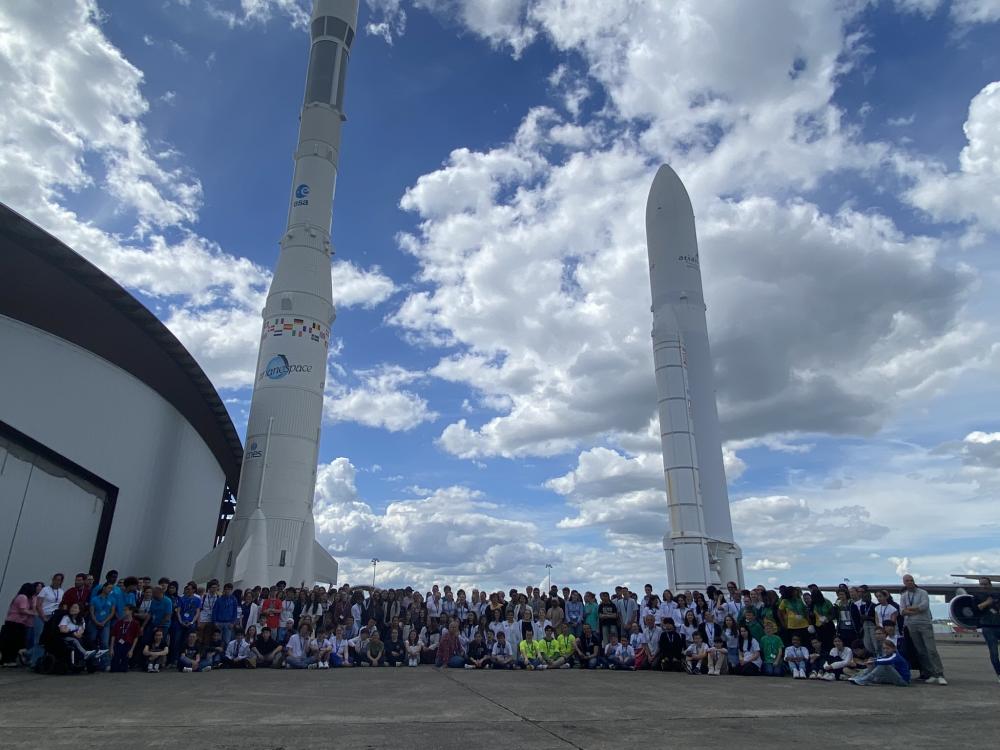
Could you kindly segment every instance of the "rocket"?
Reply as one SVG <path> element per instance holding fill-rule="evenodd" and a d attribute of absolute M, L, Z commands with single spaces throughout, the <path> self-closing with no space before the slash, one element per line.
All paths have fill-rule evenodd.
<path fill-rule="evenodd" d="M 315 0 L 309 29 L 311 42 L 286 229 L 281 239 L 278 262 L 266 300 L 236 508 L 224 540 L 195 566 L 195 580 L 203 581 L 214 578 L 240 586 L 268 585 L 283 579 L 294 585 L 337 581 L 338 564 L 316 540 L 313 508 L 330 329 L 335 319 L 330 266 L 333 253 L 330 236 L 344 109 L 344 89 L 351 46 L 356 34 L 359 0 Z"/>
<path fill-rule="evenodd" d="M 693 209 L 687 191 L 676 173 L 668 165 L 661 165 L 655 175 L 646 204 L 646 231 L 653 313 L 652 337 L 660 429 L 670 528 L 663 541 L 670 585 L 679 590 L 703 590 L 710 584 L 718 586 L 732 580 L 743 587 L 742 552 L 734 540 L 723 457 Z"/>

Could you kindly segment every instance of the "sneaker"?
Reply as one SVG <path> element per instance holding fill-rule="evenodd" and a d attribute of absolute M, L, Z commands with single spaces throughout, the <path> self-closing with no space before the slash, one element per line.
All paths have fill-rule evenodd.
<path fill-rule="evenodd" d="M 548 665 L 546 664 L 541 664 L 536 668 L 539 670 L 546 670 L 548 667 Z"/>
<path fill-rule="evenodd" d="M 89 650 L 84 652 L 84 660 L 88 660 L 97 655 L 98 652 L 95 650 Z"/>
<path fill-rule="evenodd" d="M 201 672 L 208 672 L 212 671 L 212 666 L 206 666 L 200 669 Z"/>
<path fill-rule="evenodd" d="M 465 664 L 467 665 L 464 665 L 464 669 L 475 669 L 474 665 L 469 664 Z"/>
<path fill-rule="evenodd" d="M 559 668 L 562 669 L 571 669 L 571 665 L 567 663 L 565 663 Z"/>
<path fill-rule="evenodd" d="M 312 663 L 307 666 L 307 669 L 313 670 L 318 668 L 320 666 L 316 663 Z"/>
<path fill-rule="evenodd" d="M 154 669 L 152 664 L 148 664 L 147 667 L 147 673 L 153 673 Z"/>
<path fill-rule="evenodd" d="M 927 677 L 924 681 L 925 684 L 937 684 L 938 682 L 938 678 L 931 676 L 932 677 Z"/>
<path fill-rule="evenodd" d="M 532 671 L 535 669 L 534 665 L 530 664 L 526 664 L 525 667 L 526 670 Z"/>
<path fill-rule="evenodd" d="M 826 680 L 827 681 L 833 681 L 836 679 L 836 675 L 832 673 L 828 673 L 824 675 L 822 679 Z"/>
<path fill-rule="evenodd" d="M 819 679 L 819 675 L 817 672 L 813 672 L 807 677 L 810 679 Z"/>
<path fill-rule="evenodd" d="M 937 678 L 937 684 L 943 686 L 949 685 L 946 679 L 942 676 L 941 676 Z"/>
<path fill-rule="evenodd" d="M 190 667 L 183 667 L 182 672 L 185 673 L 192 673 L 193 671 L 194 670 Z"/>
<path fill-rule="evenodd" d="M 152 670 L 156 673 L 159 673 L 160 671 L 160 664 L 158 663 L 153 665 L 154 669 Z"/>

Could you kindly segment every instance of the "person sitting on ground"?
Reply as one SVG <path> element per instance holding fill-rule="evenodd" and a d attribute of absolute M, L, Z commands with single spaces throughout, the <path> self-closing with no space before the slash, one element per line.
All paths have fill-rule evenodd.
<path fill-rule="evenodd" d="M 202 656 L 202 664 L 214 667 L 221 667 L 225 655 L 226 645 L 222 639 L 222 635 L 221 631 L 213 626 L 210 626 L 207 632 L 208 641 L 204 648 Z"/>
<path fill-rule="evenodd" d="M 285 651 L 285 668 L 298 669 L 316 669 L 318 661 L 315 642 L 310 636 L 310 626 L 304 623 L 299 626 L 298 631 L 289 638 Z"/>
<path fill-rule="evenodd" d="M 853 684 L 860 685 L 872 685 L 883 684 L 899 686 L 909 686 L 911 678 L 910 668 L 905 658 L 897 652 L 895 644 L 887 639 L 882 645 L 884 652 L 883 656 L 868 660 L 869 670 L 850 679 Z"/>
<path fill-rule="evenodd" d="M 701 632 L 696 629 L 692 635 L 692 640 L 685 650 L 685 668 L 688 673 L 694 675 L 707 674 L 708 645 L 704 641 Z"/>
<path fill-rule="evenodd" d="M 762 659 L 761 659 L 759 642 L 751 636 L 746 626 L 742 626 L 740 629 L 739 646 L 739 663 L 734 671 L 738 674 L 746 676 L 753 676 L 761 674 Z"/>
<path fill-rule="evenodd" d="M 663 631 L 661 635 L 658 651 L 659 659 L 659 667 L 662 671 L 683 672 L 686 668 L 685 652 L 687 644 L 683 635 L 677 631 L 674 619 L 668 616 L 663 618 L 662 623 Z"/>
<path fill-rule="evenodd" d="M 396 627 L 390 627 L 389 638 L 385 644 L 385 661 L 388 666 L 398 667 L 403 665 L 405 658 L 405 645 L 400 636 L 400 630 Z"/>
<path fill-rule="evenodd" d="M 367 627 L 360 630 L 357 636 L 348 641 L 348 652 L 351 663 L 355 666 L 360 666 L 364 660 L 368 650 L 369 632 Z"/>
<path fill-rule="evenodd" d="M 659 644 L 662 628 L 656 624 L 655 615 L 651 612 L 647 612 L 642 619 L 642 657 L 637 652 L 636 661 L 637 669 L 659 669 Z M 658 603 L 658 599 L 654 594 L 650 598 Z"/>
<path fill-rule="evenodd" d="M 825 654 L 820 639 L 813 637 L 810 642 L 810 648 L 808 656 L 808 663 L 807 670 L 809 679 L 820 679 L 822 665 L 825 659 Z"/>
<path fill-rule="evenodd" d="M 234 637 L 227 646 L 223 660 L 223 666 L 227 668 L 256 668 L 256 657 L 252 650 L 256 636 L 256 627 L 252 625 L 245 632 L 238 624 L 233 631 Z"/>
<path fill-rule="evenodd" d="M 366 667 L 380 667 L 386 665 L 385 658 L 385 646 L 381 639 L 378 629 L 375 628 L 370 631 L 370 636 L 367 642 L 367 649 L 363 656 L 360 665 Z"/>
<path fill-rule="evenodd" d="M 146 663 L 146 671 L 149 673 L 158 673 L 166 662 L 169 652 L 169 648 L 166 642 L 163 629 L 157 626 L 153 631 L 152 640 L 144 646 L 142 653 Z"/>
<path fill-rule="evenodd" d="M 808 650 L 801 643 L 801 639 L 799 635 L 794 635 L 791 640 L 792 644 L 785 650 L 785 661 L 792 675 L 793 679 L 806 679 L 809 662 L 809 655 Z"/>
<path fill-rule="evenodd" d="M 851 662 L 844 668 L 843 675 L 849 679 L 865 672 L 868 668 L 867 663 L 872 655 L 865 647 L 862 639 L 858 637 L 851 645 Z"/>
<path fill-rule="evenodd" d="M 594 632 L 590 624 L 585 622 L 582 626 L 582 632 L 580 637 L 575 640 L 574 647 L 574 658 L 581 668 L 594 669 L 600 667 L 601 649 L 601 644 L 599 636 Z"/>
<path fill-rule="evenodd" d="M 838 680 L 842 678 L 845 668 L 851 664 L 853 656 L 852 651 L 844 645 L 843 639 L 838 635 L 833 640 L 833 647 L 829 652 L 821 667 L 820 675 L 822 679 L 830 681 Z"/>
<path fill-rule="evenodd" d="M 280 668 L 283 664 L 284 655 L 283 648 L 273 636 L 271 628 L 265 625 L 262 629 L 254 644 L 254 649 L 258 667 L 267 667 Z"/>
<path fill-rule="evenodd" d="M 539 644 L 539 649 L 541 657 L 547 668 L 552 669 L 568 668 L 571 666 L 567 662 L 559 643 L 555 637 L 554 627 L 550 625 L 546 627 L 544 639 Z"/>
<path fill-rule="evenodd" d="M 714 641 L 709 648 L 706 661 L 708 675 L 720 675 L 728 672 L 729 662 L 729 655 L 725 643 L 724 638 L 720 630 L 715 636 Z"/>
<path fill-rule="evenodd" d="M 570 626 L 568 622 L 564 620 L 559 627 L 555 639 L 559 653 L 566 665 L 564 668 L 571 668 L 575 660 L 575 651 L 576 639 L 570 631 Z"/>
<path fill-rule="evenodd" d="M 619 640 L 617 635 L 612 633 L 610 641 L 605 650 L 605 662 L 608 669 L 615 670 L 635 670 L 635 653 L 628 640 Z"/>
<path fill-rule="evenodd" d="M 511 646 L 506 640 L 506 634 L 502 631 L 496 633 L 495 637 L 495 641 L 490 649 L 491 661 L 493 669 L 515 669 L 518 665 L 517 658 Z"/>
<path fill-rule="evenodd" d="M 476 630 L 473 635 L 466 648 L 466 667 L 474 669 L 482 669 L 486 668 L 490 665 L 491 655 L 486 649 L 482 631 Z"/>
<path fill-rule="evenodd" d="M 441 637 L 438 647 L 435 663 L 437 667 L 461 668 L 465 666 L 465 656 L 459 636 L 457 622 L 453 622 Z"/>
<path fill-rule="evenodd" d="M 317 651 L 317 660 L 318 668 L 323 669 L 329 668 L 330 664 L 330 658 L 333 650 L 333 646 L 332 642 L 329 638 L 326 630 L 322 627 L 317 627 L 315 639 Z"/>
<path fill-rule="evenodd" d="M 762 654 L 761 668 L 764 675 L 781 677 L 783 673 L 783 663 L 782 659 L 784 648 L 783 640 L 776 634 L 776 627 L 768 621 L 765 625 L 766 634 L 759 642 Z"/>
<path fill-rule="evenodd" d="M 520 664 L 527 670 L 534 670 L 537 668 L 545 669 L 545 664 L 540 655 L 538 642 L 534 638 L 533 631 L 527 631 L 524 638 L 520 643 L 518 647 Z"/>
<path fill-rule="evenodd" d="M 420 641 L 419 634 L 415 629 L 411 629 L 407 639 L 405 649 L 407 666 L 411 667 L 415 667 L 420 664 L 423 647 Z"/>
<path fill-rule="evenodd" d="M 182 647 L 177 660 L 177 671 L 187 673 L 207 671 L 211 671 L 212 667 L 208 666 L 202 667 L 200 650 L 198 646 L 198 633 L 193 629 L 187 633 L 186 643 Z"/>

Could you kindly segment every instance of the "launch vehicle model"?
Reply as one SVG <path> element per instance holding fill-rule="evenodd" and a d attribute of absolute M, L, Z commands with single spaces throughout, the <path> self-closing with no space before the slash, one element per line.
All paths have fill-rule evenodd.
<path fill-rule="evenodd" d="M 675 590 L 704 590 L 708 584 L 720 585 L 732 581 L 743 587 L 742 552 L 734 541 L 723 458 L 693 210 L 685 187 L 670 166 L 659 167 L 646 202 L 646 229 L 652 298 L 654 363 L 658 395 L 658 409 L 670 524 L 664 543 L 670 584 Z"/>
<path fill-rule="evenodd" d="M 286 229 L 280 241 L 280 254 L 263 312 L 263 323 L 236 510 L 223 541 L 195 566 L 195 580 L 215 578 L 241 586 L 268 585 L 283 579 L 293 584 L 337 581 L 338 564 L 315 539 L 313 507 L 330 330 L 334 320 L 330 265 L 333 252 L 330 239 L 333 197 L 338 168 L 346 73 L 358 15 L 358 0 L 315 0 L 310 27 L 311 46 Z"/>

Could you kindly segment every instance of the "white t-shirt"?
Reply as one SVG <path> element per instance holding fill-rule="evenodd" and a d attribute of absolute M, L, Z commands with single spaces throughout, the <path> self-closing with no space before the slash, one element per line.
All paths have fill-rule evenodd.
<path fill-rule="evenodd" d="M 887 622 L 892 623 L 897 613 L 897 609 L 890 604 L 880 605 L 875 606 L 877 626 L 884 626 Z"/>
<path fill-rule="evenodd" d="M 672 601 L 670 602 L 664 602 L 659 605 L 657 617 L 657 621 L 660 622 L 665 618 L 673 619 L 676 626 L 680 624 L 677 605 Z"/>
<path fill-rule="evenodd" d="M 67 615 L 63 615 L 58 627 L 66 629 L 64 635 L 73 636 L 78 638 L 82 637 L 85 629 L 85 627 L 82 623 L 78 625 Z"/>
<path fill-rule="evenodd" d="M 312 647 L 314 647 L 314 642 L 309 637 L 303 638 L 297 633 L 290 637 L 287 646 L 288 653 L 293 657 L 299 658 L 303 658 L 307 656 Z"/>
<path fill-rule="evenodd" d="M 744 648 L 742 655 L 744 663 L 750 662 L 759 667 L 762 665 L 762 661 L 760 657 L 760 647 L 758 641 L 755 639 L 751 639 L 749 643 L 744 643 Z M 757 658 L 753 659 L 749 658 L 755 653 L 757 654 Z"/>
<path fill-rule="evenodd" d="M 707 653 L 708 649 L 708 645 L 703 642 L 699 643 L 692 643 L 686 647 L 685 652 L 686 656 L 698 656 Z"/>
<path fill-rule="evenodd" d="M 788 646 L 785 651 L 785 662 L 800 662 L 804 665 L 808 660 L 809 651 L 803 646 Z"/>
<path fill-rule="evenodd" d="M 45 586 L 38 595 L 43 613 L 46 618 L 50 617 L 58 607 L 62 600 L 65 591 L 61 588 L 54 589 L 50 586 Z"/>

